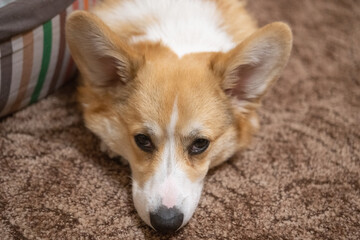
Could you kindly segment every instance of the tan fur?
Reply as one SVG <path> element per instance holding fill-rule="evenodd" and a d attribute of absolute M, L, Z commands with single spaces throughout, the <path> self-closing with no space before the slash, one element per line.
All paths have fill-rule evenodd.
<path fill-rule="evenodd" d="M 224 26 L 226 30 L 233 38 L 235 42 L 240 43 L 245 39 L 251 34 L 257 30 L 257 24 L 246 11 L 245 6 L 246 5 L 245 1 L 233 0 L 212 0 L 216 3 L 222 14 L 224 22 Z"/>
<path fill-rule="evenodd" d="M 193 181 L 206 175 L 209 168 L 220 164 L 249 144 L 251 137 L 258 128 L 256 110 L 265 91 L 251 99 L 244 98 L 246 104 L 239 108 L 232 103 L 238 98 L 233 96 L 238 90 L 232 90 L 232 95 L 227 94 L 227 90 L 237 85 L 232 81 L 237 75 L 257 67 L 255 63 L 249 62 L 252 54 L 246 50 L 252 48 L 253 43 L 260 44 L 271 40 L 281 56 L 277 58 L 277 62 L 272 64 L 272 69 L 267 72 L 267 86 L 277 79 L 288 58 L 291 47 L 291 32 L 284 23 L 274 23 L 256 32 L 256 24 L 246 12 L 242 4 L 235 0 L 214 0 L 220 8 L 224 18 L 225 28 L 239 45 L 228 53 L 195 53 L 179 58 L 168 48 L 158 43 L 147 42 L 131 45 L 126 41 L 130 36 L 142 34 L 141 25 L 146 24 L 146 19 L 138 23 L 124 23 L 108 26 L 93 14 L 82 12 L 74 13 L 68 20 L 66 32 L 71 52 L 78 67 L 82 78 L 78 97 L 83 109 L 86 126 L 101 138 L 112 151 L 128 159 L 135 179 L 142 184 L 153 174 L 160 159 L 166 136 L 166 127 L 169 122 L 175 98 L 178 100 L 179 118 L 176 126 L 177 152 L 180 157 L 182 167 Z M 209 148 L 202 154 L 194 156 L 187 155 L 187 148 L 198 136 L 192 136 L 190 124 L 199 122 L 203 127 L 200 137 L 207 137 L 211 142 Z M 158 150 L 153 154 L 143 152 L 135 145 L 134 136 L 140 132 L 150 135 Z M 143 125 L 148 122 L 158 124 L 161 134 L 157 136 Z M 107 11 L 115 1 L 107 0 L 96 9 L 95 13 Z M 92 37 L 86 38 L 88 34 L 100 37 L 95 41 Z M 95 74 L 100 74 L 101 79 L 96 79 Z"/>

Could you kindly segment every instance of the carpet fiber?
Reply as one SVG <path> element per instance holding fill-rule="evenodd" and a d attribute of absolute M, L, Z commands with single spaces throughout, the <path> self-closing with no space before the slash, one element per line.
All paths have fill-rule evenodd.
<path fill-rule="evenodd" d="M 249 149 L 209 172 L 199 206 L 189 224 L 172 236 L 161 236 L 145 225 L 137 215 L 132 202 L 130 170 L 119 162 L 109 158 L 100 152 L 98 140 L 84 126 L 74 98 L 74 84 L 67 85 L 57 93 L 13 115 L 0 120 L 0 239 L 147 239 L 164 238 L 201 239 L 360 239 L 360 79 L 360 3 L 355 0 L 329 1 L 249 0 L 248 9 L 259 21 L 260 26 L 272 21 L 283 20 L 290 24 L 294 33 L 294 46 L 291 58 L 281 78 L 265 98 L 260 112 L 262 127 Z"/>

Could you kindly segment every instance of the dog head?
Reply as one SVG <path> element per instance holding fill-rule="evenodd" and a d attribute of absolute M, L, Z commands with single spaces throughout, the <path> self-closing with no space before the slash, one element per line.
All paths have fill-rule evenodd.
<path fill-rule="evenodd" d="M 141 218 L 149 225 L 161 232 L 175 231 L 187 223 L 193 214 L 200 198 L 203 182 L 209 168 L 220 164 L 248 144 L 251 137 L 258 127 L 256 109 L 261 98 L 269 87 L 279 76 L 288 59 L 292 43 L 292 36 L 289 27 L 282 23 L 274 23 L 261 28 L 227 53 L 191 53 L 180 58 L 168 48 L 160 43 L 145 42 L 130 44 L 115 33 L 92 13 L 76 12 L 68 20 L 66 30 L 67 40 L 73 57 L 81 73 L 81 83 L 79 87 L 79 101 L 82 105 L 86 126 L 104 141 L 112 151 L 122 156 L 129 161 L 132 172 L 132 183 L 134 204 Z"/>

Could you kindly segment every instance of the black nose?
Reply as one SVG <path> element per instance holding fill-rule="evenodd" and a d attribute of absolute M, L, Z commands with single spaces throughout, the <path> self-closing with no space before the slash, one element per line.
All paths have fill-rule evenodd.
<path fill-rule="evenodd" d="M 184 216 L 184 214 L 179 211 L 176 207 L 170 208 L 166 208 L 168 207 L 161 205 L 155 212 L 151 212 L 150 215 L 150 221 L 153 227 L 158 231 L 162 233 L 168 233 L 176 231 L 182 224 Z"/>

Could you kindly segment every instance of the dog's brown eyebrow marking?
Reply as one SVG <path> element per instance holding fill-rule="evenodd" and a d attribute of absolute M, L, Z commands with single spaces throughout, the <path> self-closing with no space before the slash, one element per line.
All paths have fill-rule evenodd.
<path fill-rule="evenodd" d="M 150 123 L 146 122 L 148 123 L 144 123 L 144 126 L 142 130 L 143 132 L 148 134 L 148 135 L 160 137 L 158 136 L 161 135 L 161 129 L 157 127 L 154 127 L 154 124 Z"/>
<path fill-rule="evenodd" d="M 209 137 L 209 136 L 204 135 L 202 129 L 200 128 L 196 128 L 192 130 L 191 130 L 189 134 L 183 138 L 185 138 L 185 139 L 190 141 L 194 139 L 201 138 L 210 140 Z"/>
<path fill-rule="evenodd" d="M 150 127 L 146 126 L 144 128 L 143 127 L 141 131 L 143 134 L 152 135 L 156 135 L 154 129 Z"/>
<path fill-rule="evenodd" d="M 188 133 L 188 137 L 193 138 L 197 137 L 202 134 L 199 133 L 201 132 L 199 128 L 194 128 L 196 129 L 191 130 L 189 134 Z"/>

